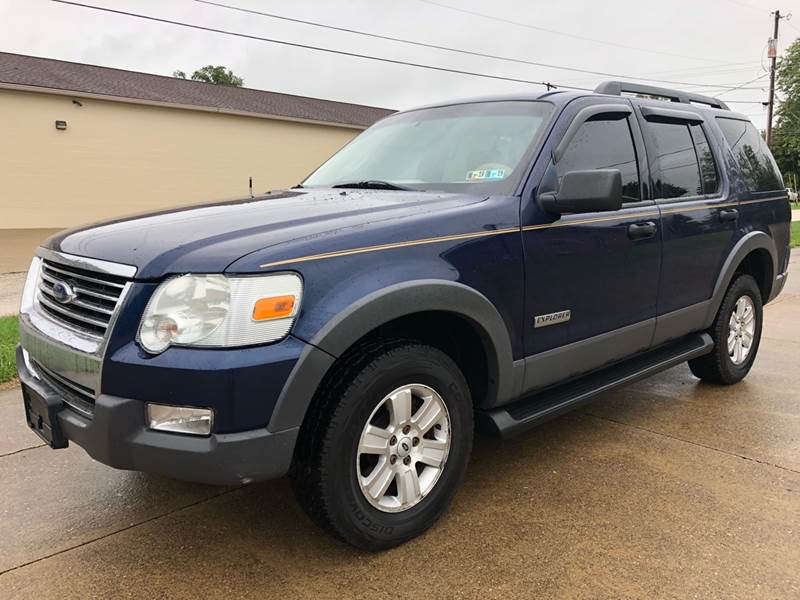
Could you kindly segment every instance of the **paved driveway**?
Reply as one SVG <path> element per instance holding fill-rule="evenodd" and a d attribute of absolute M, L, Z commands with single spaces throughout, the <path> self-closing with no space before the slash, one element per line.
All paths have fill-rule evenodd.
<path fill-rule="evenodd" d="M 795 257 L 786 293 L 767 309 L 765 336 L 754 370 L 746 381 L 729 389 L 699 384 L 684 365 L 602 398 L 581 412 L 568 415 L 509 442 L 478 438 L 466 483 L 446 516 L 428 534 L 399 548 L 377 555 L 363 554 L 319 532 L 295 505 L 287 480 L 230 489 L 192 485 L 143 474 L 116 471 L 91 461 L 78 446 L 56 452 L 43 447 L 23 424 L 17 390 L 0 392 L 0 598 L 172 597 L 281 598 L 311 597 L 405 598 L 613 597 L 800 598 L 800 259 Z"/>
<path fill-rule="evenodd" d="M 26 275 L 26 273 L 0 273 L 0 317 L 10 315 L 17 314 L 19 308 L 20 298 Z"/>

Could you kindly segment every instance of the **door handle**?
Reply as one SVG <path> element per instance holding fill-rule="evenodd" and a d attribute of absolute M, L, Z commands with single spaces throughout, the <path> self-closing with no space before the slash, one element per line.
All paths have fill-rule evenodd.
<path fill-rule="evenodd" d="M 719 217 L 721 222 L 730 222 L 738 220 L 738 209 L 724 209 L 719 211 Z"/>
<path fill-rule="evenodd" d="M 651 221 L 646 221 L 648 222 L 636 223 L 629 225 L 628 230 L 628 237 L 631 239 L 643 239 L 652 238 L 656 232 L 656 224 Z"/>

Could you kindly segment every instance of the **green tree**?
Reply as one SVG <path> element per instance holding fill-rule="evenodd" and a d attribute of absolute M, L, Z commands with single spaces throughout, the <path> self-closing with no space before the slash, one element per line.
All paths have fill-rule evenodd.
<path fill-rule="evenodd" d="M 796 185 L 793 183 L 800 180 L 800 39 L 789 46 L 777 66 L 777 88 L 783 99 L 777 109 L 776 113 L 777 121 L 773 129 L 773 137 L 771 145 L 771 149 L 787 185 Z"/>
<path fill-rule="evenodd" d="M 225 85 L 229 86 L 240 87 L 244 84 L 244 80 L 240 77 L 236 76 L 231 70 L 223 66 L 207 65 L 193 72 L 191 78 L 192 80 L 219 85 Z M 185 72 L 180 70 L 173 71 L 173 76 L 177 78 L 186 79 L 187 77 Z"/>

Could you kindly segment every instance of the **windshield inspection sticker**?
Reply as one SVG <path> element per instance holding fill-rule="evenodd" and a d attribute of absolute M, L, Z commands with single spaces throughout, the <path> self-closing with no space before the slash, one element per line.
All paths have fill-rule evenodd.
<path fill-rule="evenodd" d="M 506 175 L 506 169 L 484 169 L 480 170 L 468 171 L 466 175 L 466 181 L 474 181 L 495 180 L 504 179 Z"/>

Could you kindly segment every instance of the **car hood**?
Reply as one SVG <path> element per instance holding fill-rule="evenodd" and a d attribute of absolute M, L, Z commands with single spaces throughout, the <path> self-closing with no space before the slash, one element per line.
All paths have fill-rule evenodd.
<path fill-rule="evenodd" d="M 222 272 L 233 262 L 244 255 L 294 240 L 308 239 L 309 243 L 356 228 L 385 225 L 411 216 L 420 217 L 427 212 L 444 210 L 484 200 L 475 195 L 406 191 L 318 189 L 299 189 L 273 192 L 257 197 L 172 209 L 102 222 L 58 233 L 42 245 L 56 251 L 137 266 L 137 279 L 152 279 L 175 273 L 200 272 Z"/>

